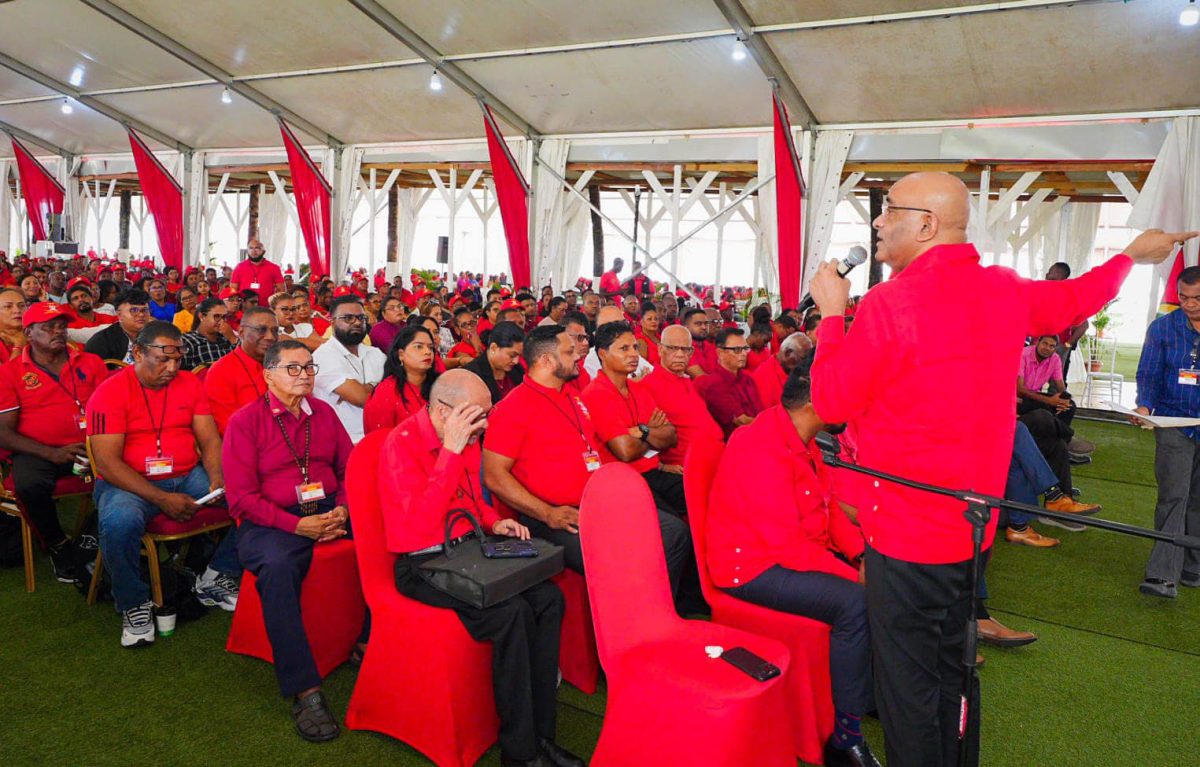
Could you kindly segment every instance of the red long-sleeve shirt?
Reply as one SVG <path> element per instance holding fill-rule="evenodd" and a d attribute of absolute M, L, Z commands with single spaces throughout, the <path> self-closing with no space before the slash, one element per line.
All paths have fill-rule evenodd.
<path fill-rule="evenodd" d="M 777 405 L 762 412 L 754 422 L 738 430 L 730 439 L 714 479 L 706 525 L 708 542 L 707 563 L 715 585 L 725 588 L 742 586 L 776 564 L 797 571 L 825 572 L 855 580 L 858 572 L 833 554 L 835 550 L 852 560 L 860 556 L 864 548 L 861 531 L 851 522 L 834 497 L 832 472 L 824 465 L 815 439 L 804 444 L 784 407 Z"/>
<path fill-rule="evenodd" d="M 983 267 L 972 244 L 932 247 L 887 283 L 874 287 L 862 300 L 849 335 L 842 317 L 825 317 L 817 329 L 818 343 L 812 374 L 812 402 L 826 423 L 856 422 L 860 464 L 931 484 L 1002 496 L 1015 426 L 1016 391 L 1011 382 L 1027 335 L 1053 334 L 1079 316 L 1091 316 L 1114 296 L 1133 263 L 1123 254 L 1071 281 L 1030 281 L 1003 267 Z M 971 558 L 971 537 L 962 502 L 874 480 L 857 516 L 870 545 L 885 556 L 923 564 L 955 563 Z M 997 521 L 995 514 L 986 532 L 985 547 L 992 543 Z"/>
<path fill-rule="evenodd" d="M 755 384 L 764 408 L 779 404 L 788 374 L 783 368 L 777 357 L 771 355 L 749 374 Z"/>

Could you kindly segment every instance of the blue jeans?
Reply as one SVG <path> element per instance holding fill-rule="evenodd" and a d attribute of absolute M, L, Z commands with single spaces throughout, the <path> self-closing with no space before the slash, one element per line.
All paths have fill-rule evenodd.
<path fill-rule="evenodd" d="M 1029 430 L 1023 422 L 1017 420 L 1012 457 L 1005 489 L 1005 499 L 1036 506 L 1039 495 L 1049 488 L 1058 484 L 1059 480 L 1043 456 Z M 1008 510 L 1009 523 L 1019 528 L 1029 523 L 1033 515 L 1023 512 Z"/>
<path fill-rule="evenodd" d="M 118 611 L 129 610 L 150 600 L 149 588 L 140 575 L 140 540 L 149 521 L 162 512 L 160 508 L 145 499 L 98 478 L 95 485 L 94 495 L 99 521 L 100 544 L 104 559 L 104 565 L 110 573 L 113 594 Z M 208 493 L 210 480 L 202 465 L 197 465 L 185 476 L 149 481 L 156 487 L 167 492 L 182 493 L 197 499 Z M 212 569 L 237 578 L 242 570 L 236 551 L 236 529 L 231 529 L 218 546 L 209 564 Z"/>

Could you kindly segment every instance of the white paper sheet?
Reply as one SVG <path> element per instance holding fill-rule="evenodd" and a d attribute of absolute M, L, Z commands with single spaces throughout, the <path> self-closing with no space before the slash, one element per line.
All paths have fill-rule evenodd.
<path fill-rule="evenodd" d="M 1179 428 L 1200 426 L 1200 418 L 1193 418 L 1166 416 L 1142 415 L 1117 403 L 1109 401 L 1101 401 L 1114 411 L 1137 418 L 1157 428 Z"/>

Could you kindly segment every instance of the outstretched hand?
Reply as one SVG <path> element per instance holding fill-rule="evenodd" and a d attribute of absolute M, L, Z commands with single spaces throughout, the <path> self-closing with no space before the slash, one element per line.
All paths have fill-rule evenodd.
<path fill-rule="evenodd" d="M 1159 229 L 1148 229 L 1140 234 L 1124 249 L 1124 253 L 1137 263 L 1160 263 L 1175 252 L 1178 246 L 1184 242 L 1200 235 L 1200 231 L 1180 232 L 1164 232 Z"/>

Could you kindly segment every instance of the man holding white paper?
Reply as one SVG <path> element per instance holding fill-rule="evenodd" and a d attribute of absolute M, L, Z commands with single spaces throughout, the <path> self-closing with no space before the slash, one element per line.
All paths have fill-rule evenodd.
<path fill-rule="evenodd" d="M 1192 266 L 1181 271 L 1177 284 L 1180 309 L 1155 320 L 1148 328 L 1137 372 L 1137 413 L 1141 415 L 1190 418 L 1200 417 L 1200 267 Z M 1200 535 L 1200 427 L 1155 428 L 1155 472 L 1158 488 L 1154 527 L 1164 533 Z M 1140 589 L 1143 594 L 1164 598 L 1176 598 L 1176 583 L 1189 587 L 1200 587 L 1200 552 L 1184 549 L 1165 542 L 1156 542 L 1151 552 Z"/>

